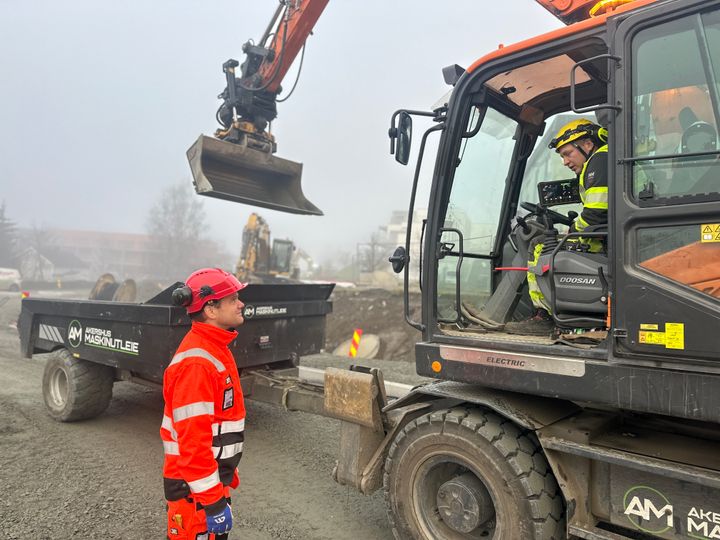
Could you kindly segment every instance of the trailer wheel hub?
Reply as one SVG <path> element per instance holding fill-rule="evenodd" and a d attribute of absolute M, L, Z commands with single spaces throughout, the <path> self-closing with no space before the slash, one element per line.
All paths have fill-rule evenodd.
<path fill-rule="evenodd" d="M 54 405 L 58 408 L 64 407 L 68 397 L 68 381 L 67 374 L 61 369 L 55 369 L 50 377 L 49 392 L 49 396 Z"/>
<path fill-rule="evenodd" d="M 450 480 L 441 485 L 437 493 L 437 505 L 440 516 L 445 523 L 454 530 L 461 533 L 469 533 L 492 518 L 495 513 L 493 502 L 487 489 L 473 473 L 469 472 Z"/>

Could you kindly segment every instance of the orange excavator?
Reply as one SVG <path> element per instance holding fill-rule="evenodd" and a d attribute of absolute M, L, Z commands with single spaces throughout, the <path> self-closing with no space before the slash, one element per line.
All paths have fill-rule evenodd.
<path fill-rule="evenodd" d="M 336 481 L 369 494 L 383 488 L 392 534 L 399 539 L 585 539 L 600 540 L 720 538 L 720 332 L 720 186 L 720 0 L 536 0 L 566 24 L 562 28 L 489 52 L 465 69 L 453 65 L 442 72 L 452 91 L 446 103 L 427 111 L 400 109 L 391 117 L 391 152 L 400 164 L 409 164 L 413 115 L 434 119 L 419 138 L 405 241 L 390 258 L 394 271 L 404 273 L 404 319 L 419 332 L 414 354 L 417 373 L 432 380 L 393 402 L 384 397 L 382 375 L 375 369 L 325 370 L 323 413 L 341 419 L 340 457 L 333 475 Z M 255 58 L 257 66 L 230 83 L 219 115 L 225 122 L 217 137 L 200 139 L 194 150 L 211 149 L 204 176 L 212 183 L 234 182 L 234 200 L 272 205 L 272 189 L 299 192 L 299 183 L 277 180 L 278 162 L 269 160 L 275 142 L 263 135 L 278 94 L 262 94 L 268 101 L 257 111 L 242 109 L 230 89 L 262 88 L 272 77 L 270 54 Z M 561 126 L 584 118 L 607 129 L 607 221 L 578 232 L 568 231 L 583 200 L 578 179 L 571 177 L 550 144 Z M 511 324 L 532 321 L 533 308 L 527 282 L 527 262 L 537 239 L 542 245 L 535 280 L 549 304 L 553 330 L 535 334 Z M 433 170 L 419 262 L 411 282 L 410 249 L 418 182 L 422 168 Z M 302 1 L 284 5 L 269 51 L 282 52 L 284 17 L 327 2 Z M 410 286 L 418 288 L 423 309 L 410 310 Z M 287 211 L 302 213 L 302 200 L 283 196 Z M 237 182 L 251 155 L 260 155 L 247 179 Z M 600 240 L 603 248 L 593 253 L 580 237 Z M 434 158 L 425 148 L 437 142 Z"/>

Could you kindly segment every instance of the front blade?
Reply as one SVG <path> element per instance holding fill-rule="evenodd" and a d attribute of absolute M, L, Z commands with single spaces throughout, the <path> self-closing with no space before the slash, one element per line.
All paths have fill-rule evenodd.
<path fill-rule="evenodd" d="M 324 215 L 321 210 L 304 197 L 301 186 L 302 164 L 276 157 L 269 153 L 202 135 L 186 153 L 191 167 L 195 189 L 198 194 L 280 211 L 289 213 L 315 215 Z"/>

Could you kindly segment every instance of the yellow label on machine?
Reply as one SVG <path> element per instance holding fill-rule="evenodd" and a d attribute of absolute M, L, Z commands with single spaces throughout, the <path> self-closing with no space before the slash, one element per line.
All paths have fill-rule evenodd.
<path fill-rule="evenodd" d="M 665 342 L 666 349 L 684 349 L 684 323 L 666 323 L 665 330 L 666 337 Z"/>
<path fill-rule="evenodd" d="M 720 224 L 700 224 L 701 234 L 701 243 L 716 242 L 720 242 Z"/>
<path fill-rule="evenodd" d="M 639 342 L 643 344 L 656 345 L 665 345 L 665 340 L 666 336 L 664 332 L 659 332 L 639 331 Z"/>
<path fill-rule="evenodd" d="M 659 330 L 659 326 L 656 324 L 641 324 L 640 327 L 641 330 L 653 330 L 655 331 Z"/>
<path fill-rule="evenodd" d="M 684 323 L 666 323 L 664 332 L 647 330 L 658 330 L 658 325 L 654 324 L 641 324 L 638 336 L 638 343 L 648 345 L 662 345 L 668 349 L 673 349 L 684 350 Z"/>

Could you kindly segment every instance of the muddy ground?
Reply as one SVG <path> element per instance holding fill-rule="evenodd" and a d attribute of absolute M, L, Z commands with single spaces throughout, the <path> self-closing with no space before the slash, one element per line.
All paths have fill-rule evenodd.
<path fill-rule="evenodd" d="M 41 354 L 29 360 L 20 357 L 16 330 L 12 326 L 18 315 L 20 303 L 18 295 L 0 292 L 0 351 L 0 481 L 4 494 L 0 501 L 0 538 L 17 539 L 120 538 L 164 538 L 164 508 L 161 479 L 163 453 L 158 434 L 162 411 L 161 390 L 128 383 L 115 383 L 113 400 L 107 412 L 93 420 L 66 424 L 56 423 L 46 414 L 41 393 L 42 373 L 46 357 Z M 242 484 L 232 501 L 236 526 L 230 538 L 257 539 L 391 539 L 381 491 L 367 497 L 332 482 L 330 475 L 335 459 L 339 430 L 338 421 L 298 412 L 285 412 L 273 406 L 248 400 L 247 438 L 240 469 Z M 328 319 L 328 348 L 332 348 L 357 326 L 381 336 L 381 353 L 397 360 L 366 362 L 383 367 L 387 380 L 411 383 L 419 382 L 411 362 L 401 361 L 411 356 L 411 344 L 419 335 L 403 322 L 402 296 L 384 292 L 339 291 L 335 296 L 334 315 Z M 303 358 L 302 364 L 319 367 L 344 363 L 346 359 L 325 357 Z"/>
<path fill-rule="evenodd" d="M 363 330 L 364 335 L 373 334 L 380 338 L 380 345 L 377 358 L 410 362 L 414 362 L 414 343 L 420 339 L 420 333 L 405 322 L 403 296 L 402 291 L 390 291 L 382 289 L 348 289 L 336 288 L 331 297 L 333 304 L 333 313 L 327 317 L 326 344 L 326 351 L 331 352 L 342 343 L 351 338 L 355 327 Z M 419 297 L 413 293 L 410 297 L 411 315 L 412 320 L 420 320 Z"/>

